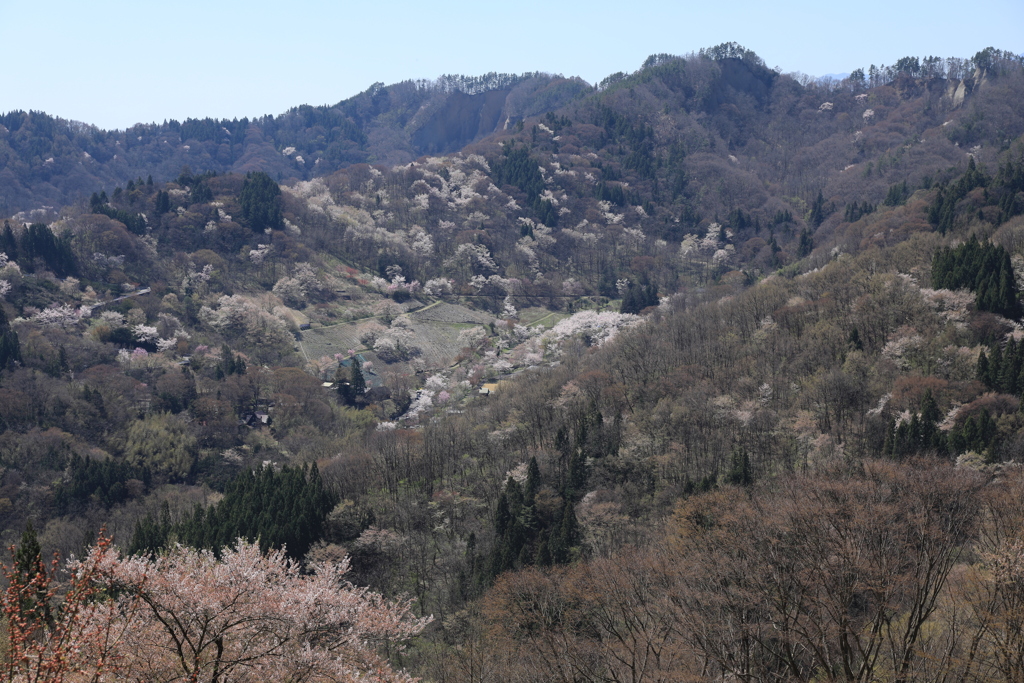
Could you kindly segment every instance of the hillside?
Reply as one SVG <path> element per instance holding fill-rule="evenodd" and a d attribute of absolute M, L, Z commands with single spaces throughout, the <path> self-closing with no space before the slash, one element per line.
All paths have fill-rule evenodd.
<path fill-rule="evenodd" d="M 966 680 L 1016 679 L 1019 635 L 1024 363 L 1021 298 L 1024 270 L 1024 72 L 1020 57 L 989 49 L 968 60 L 909 59 L 834 83 L 774 73 L 750 52 L 730 43 L 683 58 L 656 54 L 637 73 L 612 75 L 597 87 L 546 77 L 374 90 L 393 104 L 362 120 L 383 137 L 322 171 L 286 173 L 256 161 L 170 170 L 186 158 L 139 158 L 128 179 L 37 213 L 13 211 L 0 234 L 0 524 L 11 543 L 32 520 L 44 549 L 76 554 L 104 526 L 123 550 L 147 554 L 182 543 L 216 549 L 238 535 L 307 562 L 350 556 L 352 580 L 390 597 L 414 596 L 416 613 L 435 616 L 425 635 L 391 661 L 431 680 L 680 680 L 723 677 L 807 680 L 828 671 L 843 680 L 932 678 L 951 672 Z M 321 159 L 263 120 L 267 160 L 290 159 L 275 144 Z"/>
<path fill-rule="evenodd" d="M 279 116 L 268 115 L 257 119 L 214 120 L 209 118 L 136 125 L 124 131 L 106 131 L 84 123 L 69 121 L 40 112 L 13 111 L 0 116 L 0 214 L 68 204 L 91 193 L 150 176 L 159 182 L 174 179 L 185 165 L 199 172 L 240 173 L 261 169 L 277 179 L 323 176 L 354 163 L 403 164 L 425 153 L 447 153 L 524 118 L 557 108 L 590 88 L 582 81 L 541 74 L 490 74 L 480 77 L 445 76 L 434 82 L 410 81 L 392 85 L 375 84 L 361 94 L 331 106 L 298 106 Z"/>

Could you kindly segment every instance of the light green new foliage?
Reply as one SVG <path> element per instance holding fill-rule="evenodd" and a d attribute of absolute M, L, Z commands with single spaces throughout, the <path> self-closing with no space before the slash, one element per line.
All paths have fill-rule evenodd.
<path fill-rule="evenodd" d="M 154 472 L 165 473 L 173 479 L 180 480 L 187 478 L 196 461 L 197 455 L 197 443 L 195 437 L 188 432 L 185 424 L 179 417 L 166 413 L 147 416 L 143 419 L 132 423 L 128 429 L 124 451 L 124 456 L 129 463 L 136 465 L 148 465 Z"/>

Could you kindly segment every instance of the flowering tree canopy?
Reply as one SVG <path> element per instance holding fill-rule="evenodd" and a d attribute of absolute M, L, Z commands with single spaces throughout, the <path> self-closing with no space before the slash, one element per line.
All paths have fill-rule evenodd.
<path fill-rule="evenodd" d="M 81 603 L 57 606 L 55 627 L 38 618 L 38 606 L 28 616 L 39 625 L 23 642 L 10 681 L 188 681 L 192 682 L 301 681 L 412 681 L 408 675 L 393 669 L 376 651 L 382 644 L 407 639 L 419 633 L 431 619 L 411 617 L 409 602 L 391 602 L 365 588 L 358 588 L 343 580 L 349 561 L 316 565 L 312 575 L 303 575 L 281 550 L 263 555 L 257 545 L 239 540 L 233 548 L 224 549 L 219 560 L 212 553 L 179 546 L 158 558 L 120 557 L 107 541 L 94 546 L 83 560 L 68 563 L 75 583 L 65 599 Z M 7 591 L 4 606 L 11 624 L 24 625 L 19 604 L 36 604 L 29 599 L 46 580 L 42 563 L 22 590 Z M 54 594 L 43 590 L 46 600 Z"/>

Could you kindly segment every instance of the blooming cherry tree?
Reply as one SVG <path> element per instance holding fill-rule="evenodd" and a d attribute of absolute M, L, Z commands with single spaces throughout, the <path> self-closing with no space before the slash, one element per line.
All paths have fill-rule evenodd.
<path fill-rule="evenodd" d="M 542 341 L 560 341 L 567 338 L 578 336 L 585 337 L 592 343 L 598 346 L 613 337 L 619 329 L 637 324 L 641 320 L 639 316 L 608 311 L 600 312 L 586 310 L 577 313 L 570 317 L 560 321 L 553 327 L 541 335 Z"/>
<path fill-rule="evenodd" d="M 298 565 L 287 559 L 283 550 L 262 555 L 257 544 L 240 541 L 216 558 L 213 553 L 179 546 L 156 559 L 141 557 L 121 558 L 106 540 L 93 547 L 83 561 L 68 563 L 74 581 L 61 609 L 54 612 L 69 623 L 47 629 L 40 619 L 30 638 L 18 638 L 19 669 L 7 681 L 188 681 L 198 683 L 267 681 L 412 682 L 409 676 L 392 668 L 378 652 L 379 646 L 408 639 L 421 631 L 432 619 L 412 617 L 409 602 L 394 602 L 343 580 L 349 562 L 315 564 L 311 575 L 300 574 Z M 17 591 L 8 597 L 4 606 L 14 624 L 25 622 L 20 612 L 26 602 Z M 39 676 L 41 662 L 53 675 Z"/>
<path fill-rule="evenodd" d="M 436 296 L 444 294 L 451 294 L 453 282 L 449 279 L 445 278 L 435 278 L 427 281 L 424 287 L 424 292 L 429 295 Z"/>
<path fill-rule="evenodd" d="M 251 262 L 257 265 L 262 264 L 271 249 L 271 245 L 267 244 L 258 244 L 257 248 L 250 250 L 248 255 Z"/>
<path fill-rule="evenodd" d="M 32 316 L 31 320 L 45 326 L 60 327 L 65 329 L 70 326 L 77 324 L 82 318 L 87 316 L 90 312 L 89 308 L 83 307 L 76 309 L 69 305 L 65 304 L 63 305 L 50 307 L 39 312 Z"/>
<path fill-rule="evenodd" d="M 155 342 L 159 336 L 157 328 L 153 326 L 149 326 L 142 324 L 137 324 L 132 329 L 133 337 L 141 343 L 146 343 Z"/>

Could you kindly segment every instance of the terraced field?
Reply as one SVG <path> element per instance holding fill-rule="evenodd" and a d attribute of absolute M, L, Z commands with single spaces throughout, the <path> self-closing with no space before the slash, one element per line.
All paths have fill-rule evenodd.
<path fill-rule="evenodd" d="M 454 304 L 440 302 L 410 314 L 408 329 L 414 334 L 415 344 L 422 350 L 418 358 L 428 370 L 450 366 L 461 349 L 458 339 L 460 332 L 475 326 L 488 324 L 495 319 L 493 315 Z M 412 363 L 395 363 L 388 365 L 379 362 L 373 352 L 363 348 L 358 338 L 358 327 L 363 321 L 314 328 L 303 332 L 299 348 L 308 360 L 339 353 L 346 354 L 349 349 L 360 351 L 369 359 L 373 359 L 375 368 L 379 371 L 386 367 L 393 372 L 403 373 L 413 371 Z"/>
<path fill-rule="evenodd" d="M 460 305 L 443 302 L 438 302 L 410 314 L 410 318 L 418 321 L 429 322 L 447 323 L 451 324 L 464 323 L 487 324 L 494 320 L 495 316 L 489 313 L 470 309 Z"/>
<path fill-rule="evenodd" d="M 559 312 L 553 312 L 547 309 L 538 307 L 523 309 L 519 311 L 519 317 L 520 323 L 529 327 L 541 326 L 547 328 L 553 327 L 556 323 L 565 318 L 569 317 L 569 313 Z"/>
<path fill-rule="evenodd" d="M 363 347 L 358 340 L 357 323 L 344 323 L 325 327 L 321 327 L 303 331 L 300 343 L 300 349 L 307 359 L 318 358 L 325 355 L 332 356 L 338 353 L 347 354 L 348 349 L 359 350 Z"/>

